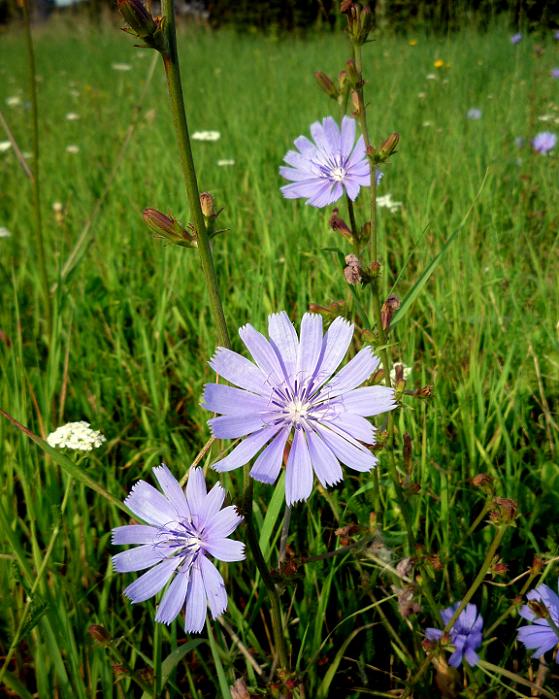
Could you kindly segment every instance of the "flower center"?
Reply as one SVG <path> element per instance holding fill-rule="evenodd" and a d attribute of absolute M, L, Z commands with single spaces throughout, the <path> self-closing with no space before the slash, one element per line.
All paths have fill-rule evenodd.
<path fill-rule="evenodd" d="M 341 182 L 344 178 L 346 174 L 346 170 L 342 167 L 339 166 L 331 169 L 331 177 L 334 181 Z"/>
<path fill-rule="evenodd" d="M 295 399 L 287 405 L 287 411 L 289 418 L 293 423 L 297 424 L 301 422 L 307 415 L 309 404 L 307 403 L 304 404 L 300 399 Z"/>

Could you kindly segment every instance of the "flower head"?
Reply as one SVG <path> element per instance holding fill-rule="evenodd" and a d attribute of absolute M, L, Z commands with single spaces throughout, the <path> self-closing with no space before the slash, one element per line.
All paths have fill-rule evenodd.
<path fill-rule="evenodd" d="M 219 140 L 221 136 L 220 132 L 216 131 L 208 130 L 202 131 L 195 131 L 192 135 L 192 140 L 203 141 L 208 141 L 210 142 Z"/>
<path fill-rule="evenodd" d="M 75 154 L 79 153 L 80 149 L 78 145 L 74 144 L 71 144 L 66 147 L 66 152 L 70 153 L 71 154 Z"/>
<path fill-rule="evenodd" d="M 92 451 L 92 449 L 100 447 L 107 439 L 101 432 L 91 429 L 88 422 L 84 421 L 77 421 L 68 423 L 58 428 L 53 432 L 48 435 L 46 441 L 51 447 L 60 448 L 66 448 L 78 451 Z"/>
<path fill-rule="evenodd" d="M 402 202 L 397 201 L 393 200 L 391 194 L 387 192 L 387 194 L 376 199 L 377 207 L 381 208 L 385 208 L 389 209 L 390 213 L 396 213 L 402 206 Z"/>
<path fill-rule="evenodd" d="M 557 141 L 557 137 L 554 133 L 545 131 L 537 134 L 532 141 L 532 146 L 535 151 L 541 154 L 546 154 L 555 147 Z"/>
<path fill-rule="evenodd" d="M 11 147 L 12 143 L 8 140 L 9 141 L 0 141 L 0 152 L 4 152 L 8 151 Z"/>
<path fill-rule="evenodd" d="M 113 70 L 120 72 L 125 72 L 129 71 L 133 68 L 130 64 L 124 63 L 112 63 L 111 66 Z"/>
<path fill-rule="evenodd" d="M 456 668 L 460 666 L 464 657 L 470 666 L 475 666 L 480 659 L 476 651 L 482 643 L 483 618 L 478 612 L 475 604 L 467 604 L 465 608 L 460 614 L 449 632 L 450 641 L 454 647 L 454 651 L 449 659 L 449 664 Z M 456 611 L 460 603 L 458 602 L 440 612 L 442 623 L 446 626 Z M 439 641 L 443 635 L 443 631 L 435 628 L 425 628 L 426 638 L 431 641 Z"/>
<path fill-rule="evenodd" d="M 355 142 L 356 128 L 355 119 L 344 116 L 342 121 L 341 130 L 332 117 L 325 117 L 322 122 L 314 122 L 310 128 L 314 143 L 305 136 L 300 136 L 293 142 L 297 149 L 288 151 L 284 159 L 288 166 L 280 166 L 280 174 L 292 183 L 280 187 L 284 198 L 307 198 L 306 203 L 319 208 L 324 207 L 337 201 L 345 190 L 351 200 L 355 200 L 362 186 L 370 186 L 370 173 L 364 141 L 362 136 Z M 381 173 L 377 172 L 377 184 Z"/>
<path fill-rule="evenodd" d="M 482 111 L 480 109 L 476 108 L 471 108 L 467 111 L 466 115 L 468 119 L 473 120 L 477 120 L 481 119 L 482 115 Z"/>
<path fill-rule="evenodd" d="M 511 43 L 515 45 L 521 42 L 523 38 L 523 37 L 522 33 L 518 32 L 518 33 L 513 34 L 510 39 Z"/>
<path fill-rule="evenodd" d="M 555 67 L 550 71 L 551 77 L 556 78 L 554 79 L 559 79 L 559 67 Z"/>
<path fill-rule="evenodd" d="M 378 461 L 366 446 L 375 443 L 375 429 L 366 418 L 396 408 L 393 388 L 377 385 L 358 388 L 378 367 L 379 361 L 369 346 L 365 347 L 335 376 L 331 378 L 345 356 L 353 337 L 353 325 L 341 317 L 336 318 L 323 336 L 321 315 L 308 313 L 303 316 L 299 338 L 285 311 L 269 316 L 269 340 L 248 324 L 239 330 L 239 335 L 253 357 L 254 363 L 229 349 L 219 348 L 209 364 L 219 375 L 239 388 L 218 384 L 205 385 L 203 407 L 222 415 L 208 420 L 213 434 L 218 439 L 245 438 L 229 454 L 214 465 L 217 471 L 228 471 L 244 465 L 262 449 L 251 470 L 251 476 L 260 482 L 273 483 L 279 475 L 288 439 L 293 437 L 288 452 L 286 471 L 286 501 L 289 506 L 295 502 L 308 499 L 312 491 L 313 471 L 325 488 L 342 480 L 341 462 L 357 471 L 368 472 Z"/>
<path fill-rule="evenodd" d="M 539 658 L 551 649 L 556 649 L 554 655 L 556 662 L 559 662 L 559 613 L 559 596 L 544 583 L 527 593 L 527 598 L 532 604 L 524 605 L 519 612 L 520 616 L 533 623 L 526 626 L 522 626 L 518 629 L 517 638 L 528 650 L 534 650 L 533 657 Z"/>
<path fill-rule="evenodd" d="M 139 480 L 123 503 L 145 524 L 119 526 L 112 530 L 112 544 L 136 544 L 135 548 L 116 554 L 112 559 L 115 570 L 124 573 L 149 569 L 126 588 L 123 593 L 135 604 L 155 596 L 173 578 L 166 590 L 157 609 L 155 620 L 169 625 L 184 607 L 185 615 L 185 631 L 198 633 L 204 628 L 207 606 L 214 619 L 224 612 L 227 606 L 227 598 L 223 578 L 215 566 L 208 558 L 208 554 L 222 561 L 236 561 L 245 559 L 243 543 L 226 538 L 236 529 L 242 518 L 233 505 L 221 509 L 226 493 L 219 483 L 207 492 L 203 471 L 199 468 L 191 469 L 185 491 L 164 464 L 152 469 L 163 493 L 144 481 Z"/>
<path fill-rule="evenodd" d="M 7 238 L 12 236 L 11 231 L 7 228 L 3 226 L 0 226 L 0 238 Z"/>

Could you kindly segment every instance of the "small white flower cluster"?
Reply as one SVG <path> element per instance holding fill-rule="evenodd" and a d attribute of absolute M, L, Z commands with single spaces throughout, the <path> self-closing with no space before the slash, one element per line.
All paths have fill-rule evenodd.
<path fill-rule="evenodd" d="M 394 201 L 392 198 L 390 192 L 385 195 L 377 198 L 377 206 L 380 208 L 389 208 L 390 213 L 394 213 L 402 207 L 402 202 Z"/>
<path fill-rule="evenodd" d="M 203 141 L 215 141 L 219 140 L 221 135 L 220 132 L 216 131 L 206 130 L 208 131 L 195 131 L 192 135 L 192 140 Z"/>
<path fill-rule="evenodd" d="M 58 428 L 47 436 L 47 442 L 51 447 L 60 448 L 66 448 L 74 450 L 88 452 L 95 448 L 99 447 L 106 441 L 106 437 L 98 431 L 91 429 L 88 422 L 84 421 L 77 421 L 68 423 Z"/>

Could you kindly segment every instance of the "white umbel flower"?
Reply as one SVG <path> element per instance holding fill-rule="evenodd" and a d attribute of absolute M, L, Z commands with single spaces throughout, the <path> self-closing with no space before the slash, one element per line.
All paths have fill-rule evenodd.
<path fill-rule="evenodd" d="M 51 447 L 60 448 L 65 448 L 78 451 L 83 451 L 88 452 L 99 447 L 106 441 L 106 437 L 98 431 L 91 429 L 88 422 L 84 421 L 77 421 L 68 423 L 58 428 L 47 436 L 47 442 Z"/>
<path fill-rule="evenodd" d="M 208 130 L 202 131 L 195 131 L 192 135 L 192 140 L 203 141 L 215 141 L 219 140 L 221 136 L 220 132 L 216 131 Z"/>
<path fill-rule="evenodd" d="M 393 200 L 390 193 L 383 196 L 377 197 L 377 206 L 380 208 L 389 208 L 390 213 L 394 213 L 398 211 L 398 209 L 402 207 L 402 202 L 396 201 Z"/>

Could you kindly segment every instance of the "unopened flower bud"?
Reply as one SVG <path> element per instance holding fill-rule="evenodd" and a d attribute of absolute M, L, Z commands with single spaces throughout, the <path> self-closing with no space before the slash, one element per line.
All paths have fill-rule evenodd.
<path fill-rule="evenodd" d="M 187 247 L 195 246 L 196 242 L 193 235 L 188 232 L 174 217 L 168 216 L 157 210 L 152 208 L 148 208 L 143 211 L 143 217 L 145 222 L 151 230 L 155 233 L 156 237 L 166 240 L 174 244 Z"/>
<path fill-rule="evenodd" d="M 433 392 L 433 388 L 430 384 L 420 388 L 413 392 L 413 395 L 418 398 L 422 398 L 424 399 L 429 398 L 432 396 Z"/>
<path fill-rule="evenodd" d="M 399 143 L 400 137 L 399 133 L 393 131 L 386 139 L 380 147 L 379 152 L 379 156 L 381 156 L 383 161 L 389 157 L 396 152 L 397 147 Z"/>
<path fill-rule="evenodd" d="M 508 565 L 501 560 L 497 557 L 495 557 L 491 564 L 490 568 L 490 572 L 493 577 L 505 575 L 508 571 Z"/>
<path fill-rule="evenodd" d="M 346 85 L 347 87 L 348 76 L 346 70 L 341 70 L 338 76 L 338 80 L 339 90 L 341 92 L 345 91 Z"/>
<path fill-rule="evenodd" d="M 544 565 L 544 560 L 538 556 L 536 556 L 538 555 L 534 556 L 530 572 L 533 574 L 538 574 L 543 569 Z"/>
<path fill-rule="evenodd" d="M 339 95 L 338 89 L 330 77 L 322 71 L 317 71 L 314 75 L 320 87 L 329 97 L 333 99 L 337 99 Z"/>
<path fill-rule="evenodd" d="M 361 108 L 359 96 L 356 90 L 352 90 L 351 95 L 351 100 L 353 108 L 353 114 L 357 117 L 359 116 L 361 112 Z"/>
<path fill-rule="evenodd" d="M 200 203 L 203 214 L 206 219 L 209 218 L 215 217 L 216 214 L 215 209 L 213 196 L 207 192 L 202 192 L 200 195 Z"/>
<path fill-rule="evenodd" d="M 88 631 L 89 635 L 98 643 L 101 645 L 106 645 L 110 644 L 111 640 L 111 636 L 107 631 L 102 625 L 95 624 L 88 627 Z"/>
<path fill-rule="evenodd" d="M 389 327 L 394 314 L 400 307 L 401 303 L 399 298 L 395 295 L 390 295 L 383 304 L 381 310 L 381 319 L 382 325 L 384 330 L 388 330 Z"/>
<path fill-rule="evenodd" d="M 138 37 L 145 40 L 154 35 L 156 31 L 157 26 L 152 16 L 140 0 L 117 0 L 118 8 L 124 19 L 129 26 Z"/>
<path fill-rule="evenodd" d="M 362 86 L 362 78 L 361 74 L 358 70 L 354 60 L 350 58 L 346 63 L 346 71 L 347 79 L 352 87 L 356 88 Z"/>

